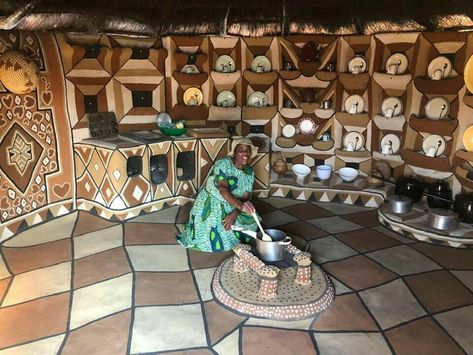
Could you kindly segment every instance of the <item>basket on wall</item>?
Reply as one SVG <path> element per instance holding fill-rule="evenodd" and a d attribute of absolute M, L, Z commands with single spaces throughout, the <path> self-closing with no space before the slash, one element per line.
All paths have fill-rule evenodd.
<path fill-rule="evenodd" d="M 10 50 L 3 53 L 0 57 L 0 79 L 6 89 L 16 94 L 24 94 L 29 93 L 35 90 L 38 84 L 39 78 L 39 70 L 37 64 L 30 58 L 18 51 L 14 50 Z"/>

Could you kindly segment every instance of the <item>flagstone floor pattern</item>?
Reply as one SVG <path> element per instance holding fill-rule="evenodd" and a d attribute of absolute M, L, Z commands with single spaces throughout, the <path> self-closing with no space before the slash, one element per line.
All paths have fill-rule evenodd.
<path fill-rule="evenodd" d="M 33 354 L 155 354 L 278 354 L 363 354 L 473 354 L 473 250 L 454 249 L 410 240 L 387 230 L 378 223 L 375 210 L 352 206 L 306 202 L 277 198 L 254 201 L 266 227 L 275 227 L 307 239 L 316 262 L 329 274 L 335 286 L 337 296 L 331 307 L 316 318 L 289 322 L 265 320 L 235 314 L 216 303 L 211 292 L 210 284 L 215 268 L 232 253 L 204 253 L 184 249 L 177 244 L 175 237 L 188 217 L 190 205 L 173 207 L 122 223 L 114 223 L 84 212 L 75 212 L 27 230 L 8 240 L 0 248 L 0 355 Z"/>

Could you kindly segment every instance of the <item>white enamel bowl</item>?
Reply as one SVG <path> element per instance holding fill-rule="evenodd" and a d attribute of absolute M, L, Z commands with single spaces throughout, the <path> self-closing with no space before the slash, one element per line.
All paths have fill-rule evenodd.
<path fill-rule="evenodd" d="M 301 184 L 303 184 L 305 177 L 310 174 L 311 170 L 309 167 L 303 164 L 295 164 L 292 166 L 292 170 L 295 174 L 297 178 L 297 182 Z"/>
<path fill-rule="evenodd" d="M 359 174 L 358 170 L 349 167 L 346 167 L 339 169 L 338 172 L 340 176 L 344 181 L 349 182 L 350 182 L 356 179 L 356 178 Z"/>
<path fill-rule="evenodd" d="M 319 179 L 324 180 L 329 179 L 332 171 L 332 167 L 329 165 L 318 165 L 316 168 L 317 175 Z"/>

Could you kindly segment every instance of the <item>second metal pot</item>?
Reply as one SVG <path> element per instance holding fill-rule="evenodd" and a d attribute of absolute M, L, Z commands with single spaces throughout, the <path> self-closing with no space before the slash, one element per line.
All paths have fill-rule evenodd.
<path fill-rule="evenodd" d="M 427 218 L 428 225 L 433 228 L 443 230 L 450 230 L 456 228 L 458 224 L 458 214 L 450 210 L 438 208 L 434 208 L 429 210 Z"/>
<path fill-rule="evenodd" d="M 410 197 L 399 195 L 390 195 L 386 201 L 392 213 L 400 214 L 409 212 L 412 206 L 412 200 Z"/>
<path fill-rule="evenodd" d="M 265 233 L 271 237 L 272 241 L 263 241 L 261 238 L 261 232 L 257 232 L 244 229 L 236 226 L 232 226 L 231 229 L 235 231 L 239 231 L 248 235 L 256 240 L 256 249 L 259 257 L 264 261 L 272 262 L 279 261 L 283 260 L 286 256 L 286 249 L 287 245 L 291 244 L 292 240 L 285 232 L 275 229 L 265 229 Z"/>
<path fill-rule="evenodd" d="M 292 240 L 285 232 L 275 229 L 265 229 L 265 233 L 271 237 L 272 241 L 263 241 L 261 238 L 261 233 L 259 232 L 257 233 L 256 244 L 256 249 L 258 254 L 262 260 L 271 262 L 283 260 L 286 256 L 286 249 L 287 245 L 291 244 Z"/>

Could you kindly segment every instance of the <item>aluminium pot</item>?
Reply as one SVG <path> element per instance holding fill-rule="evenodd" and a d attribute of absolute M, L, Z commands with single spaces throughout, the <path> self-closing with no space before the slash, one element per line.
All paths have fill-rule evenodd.
<path fill-rule="evenodd" d="M 435 208 L 429 210 L 427 218 L 427 222 L 430 227 L 441 230 L 450 230 L 456 228 L 458 225 L 458 214 L 455 212 L 447 209 Z"/>
<path fill-rule="evenodd" d="M 274 229 L 264 229 L 265 233 L 271 237 L 272 241 L 263 241 L 261 232 L 257 232 L 244 229 L 236 226 L 231 226 L 232 230 L 239 231 L 248 235 L 256 240 L 256 248 L 258 256 L 264 261 L 270 262 L 274 262 L 283 260 L 286 256 L 286 250 L 288 245 L 291 244 L 292 240 L 286 233 L 280 230 Z"/>
<path fill-rule="evenodd" d="M 410 197 L 399 195 L 392 195 L 388 197 L 386 201 L 391 212 L 396 214 L 400 214 L 409 212 L 411 210 L 412 204 L 412 200 Z"/>

